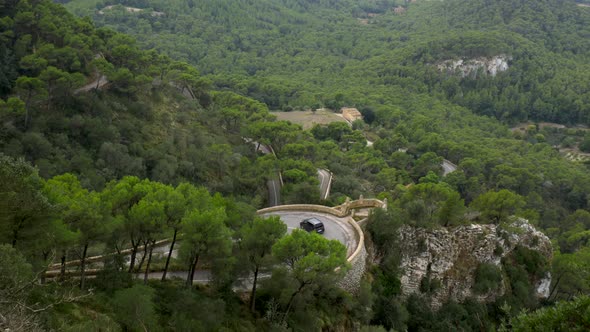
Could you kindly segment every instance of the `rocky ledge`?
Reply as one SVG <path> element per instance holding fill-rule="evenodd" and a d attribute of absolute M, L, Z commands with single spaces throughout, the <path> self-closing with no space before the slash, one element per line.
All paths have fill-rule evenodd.
<path fill-rule="evenodd" d="M 427 229 L 404 226 L 400 229 L 401 257 L 401 287 L 403 296 L 423 292 L 423 280 L 436 281 L 437 287 L 429 296 L 433 308 L 437 308 L 450 299 L 460 302 L 470 297 L 482 302 L 490 302 L 505 294 L 505 282 L 499 283 L 499 287 L 483 293 L 474 291 L 476 270 L 480 264 L 486 264 L 493 265 L 502 270 L 502 259 L 512 253 L 518 245 L 537 252 L 550 261 L 552 254 L 552 246 L 549 238 L 535 228 L 525 219 L 519 218 L 507 225 L 491 225 L 473 224 L 449 228 Z M 547 272 L 544 277 L 533 281 L 538 296 L 542 298 L 549 295 L 550 276 Z"/>
<path fill-rule="evenodd" d="M 509 69 L 508 61 L 510 61 L 512 57 L 505 55 L 500 55 L 489 58 L 483 57 L 469 59 L 446 60 L 436 64 L 437 68 L 442 72 L 446 72 L 450 75 L 457 74 L 462 77 L 467 77 L 476 78 L 479 72 L 485 75 L 495 76 L 499 73 Z"/>

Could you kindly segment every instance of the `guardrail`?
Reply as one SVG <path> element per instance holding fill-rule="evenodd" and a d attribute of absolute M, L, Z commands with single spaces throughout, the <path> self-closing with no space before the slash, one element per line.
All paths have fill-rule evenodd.
<path fill-rule="evenodd" d="M 348 202 L 338 207 L 328 207 L 319 205 L 303 204 L 282 205 L 282 206 L 271 207 L 263 209 L 257 211 L 257 214 L 263 214 L 282 211 L 304 211 L 324 213 L 330 214 L 340 218 L 343 218 L 348 216 L 347 221 L 354 229 L 357 235 L 357 246 L 351 255 L 347 259 L 348 262 L 352 264 L 359 255 L 364 247 L 364 234 L 358 223 L 354 220 L 350 214 L 352 209 L 366 207 L 383 207 L 386 203 L 377 199 L 360 199 L 362 200 Z"/>
<path fill-rule="evenodd" d="M 128 248 L 120 251 L 119 253 L 114 252 L 102 255 L 86 257 L 85 263 L 93 263 L 103 261 L 105 258 L 117 255 L 118 254 L 123 254 L 127 255 L 132 253 L 132 249 Z M 154 247 L 159 247 L 172 242 L 172 239 L 163 239 L 155 242 Z M 76 260 L 66 261 L 64 264 L 65 267 L 74 266 L 80 265 L 80 259 Z M 61 263 L 56 263 L 49 266 L 49 270 L 61 268 Z M 141 244 L 137 249 L 138 253 L 145 248 Z"/>
<path fill-rule="evenodd" d="M 262 209 L 257 211 L 258 215 L 272 212 L 283 211 L 305 211 L 325 213 L 331 214 L 338 217 L 343 217 L 347 216 L 340 211 L 334 208 L 329 207 L 320 205 L 302 204 L 293 204 L 289 205 L 283 205 L 272 207 Z"/>
<path fill-rule="evenodd" d="M 372 208 L 383 207 L 385 203 L 383 201 L 376 199 L 361 199 L 363 200 L 359 200 L 351 201 L 347 206 L 348 209 L 365 208 Z"/>
<path fill-rule="evenodd" d="M 387 208 L 387 200 L 382 201 L 377 199 L 365 199 L 361 197 L 359 200 L 351 201 L 347 200 L 344 204 L 334 207 L 334 209 L 340 210 L 343 215 L 347 215 L 351 213 L 351 210 L 363 208 Z"/>

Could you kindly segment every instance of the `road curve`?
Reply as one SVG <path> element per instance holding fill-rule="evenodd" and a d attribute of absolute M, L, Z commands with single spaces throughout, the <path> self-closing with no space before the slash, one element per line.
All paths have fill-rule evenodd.
<path fill-rule="evenodd" d="M 454 164 L 448 160 L 444 159 L 441 165 L 443 168 L 443 176 L 445 176 L 452 172 L 456 171 L 458 167 Z"/>
<path fill-rule="evenodd" d="M 279 179 L 272 179 L 267 181 L 267 187 L 269 195 L 269 207 L 277 206 L 280 205 L 280 196 L 281 184 Z"/>
<path fill-rule="evenodd" d="M 280 205 L 280 193 L 281 187 L 280 174 L 277 174 L 279 178 L 267 180 L 266 184 L 268 193 L 268 206 L 272 207 Z M 257 152 L 261 152 L 263 154 L 274 154 L 273 150 L 269 145 L 263 144 L 248 138 L 244 138 L 245 141 L 254 145 Z"/>
<path fill-rule="evenodd" d="M 323 235 L 326 238 L 332 240 L 337 240 L 344 244 L 347 248 L 347 257 L 351 255 L 356 249 L 358 245 L 358 241 L 355 229 L 353 227 L 348 220 L 349 217 L 340 218 L 330 214 L 324 213 L 304 211 L 278 211 L 261 214 L 260 217 L 279 216 L 284 223 L 287 224 L 289 233 L 295 229 L 299 229 L 299 223 L 304 219 L 314 217 L 320 220 L 324 223 L 325 231 Z"/>
<path fill-rule="evenodd" d="M 273 153 L 270 147 L 264 144 L 260 144 L 256 142 L 254 142 L 258 147 L 258 151 L 259 151 L 264 154 L 269 154 Z"/>
<path fill-rule="evenodd" d="M 323 200 L 327 199 L 329 195 L 331 184 L 332 178 L 332 174 L 328 170 L 322 169 L 317 169 L 318 177 L 320 184 L 320 198 Z"/>
<path fill-rule="evenodd" d="M 105 85 L 109 83 L 108 78 L 104 75 L 99 75 L 99 77 L 95 80 L 79 88 L 74 91 L 74 94 L 77 94 L 81 92 L 87 92 L 94 89 L 99 89 L 103 87 Z"/>

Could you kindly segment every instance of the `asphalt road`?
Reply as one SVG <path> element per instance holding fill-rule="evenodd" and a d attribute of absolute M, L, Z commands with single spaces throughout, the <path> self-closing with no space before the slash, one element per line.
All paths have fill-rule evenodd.
<path fill-rule="evenodd" d="M 274 179 L 272 180 L 268 180 L 267 183 L 267 187 L 269 195 L 269 207 L 277 206 L 280 205 L 280 196 L 281 184 L 279 180 L 278 179 Z"/>
<path fill-rule="evenodd" d="M 318 174 L 318 178 L 320 183 L 320 198 L 326 200 L 329 195 L 331 183 L 332 174 L 328 171 L 324 169 L 319 169 L 317 170 Z"/>
<path fill-rule="evenodd" d="M 262 152 L 264 154 L 271 154 L 272 152 L 272 151 L 267 145 L 263 144 L 258 144 L 257 142 L 253 142 L 257 147 L 258 145 L 258 151 Z"/>
<path fill-rule="evenodd" d="M 268 206 L 271 207 L 281 205 L 280 198 L 281 183 L 279 179 L 273 179 L 267 181 L 266 186 L 267 184 L 268 198 Z M 271 147 L 264 144 L 259 143 L 250 139 L 244 139 L 248 142 L 252 143 L 256 148 L 260 152 L 264 154 L 269 154 L 273 153 Z"/>
<path fill-rule="evenodd" d="M 281 183 L 279 179 L 274 179 L 272 180 L 268 180 L 266 184 L 268 191 L 268 206 L 271 207 L 281 205 L 280 194 L 281 187 Z M 322 169 L 318 169 L 318 177 L 320 184 L 320 199 L 326 199 L 329 195 L 331 184 L 332 175 L 329 171 Z M 258 142 L 248 139 L 245 140 L 255 145 L 258 151 L 264 154 L 269 154 L 273 153 L 272 149 L 270 146 L 263 144 L 259 144 Z"/>
<path fill-rule="evenodd" d="M 443 168 L 443 176 L 445 176 L 448 174 L 457 170 L 457 166 L 448 160 L 444 159 L 442 165 L 441 165 Z"/>
<path fill-rule="evenodd" d="M 348 248 L 347 255 L 351 255 L 357 247 L 358 242 L 355 231 L 352 226 L 348 223 L 347 218 L 339 218 L 332 215 L 313 212 L 283 211 L 285 212 L 273 212 L 261 215 L 264 217 L 275 215 L 279 216 L 283 222 L 287 224 L 289 232 L 299 228 L 299 223 L 304 219 L 312 217 L 315 217 L 324 223 L 325 231 L 323 235 L 325 238 L 338 240 Z"/>
<path fill-rule="evenodd" d="M 98 88 L 99 89 L 108 83 L 108 78 L 104 75 L 100 75 L 96 80 L 74 91 L 74 94 L 77 94 L 81 92 L 87 92 L 94 89 Z"/>

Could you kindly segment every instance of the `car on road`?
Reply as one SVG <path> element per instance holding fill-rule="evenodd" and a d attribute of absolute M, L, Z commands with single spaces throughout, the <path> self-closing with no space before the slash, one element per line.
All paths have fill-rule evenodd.
<path fill-rule="evenodd" d="M 300 222 L 300 228 L 308 232 L 310 232 L 314 231 L 320 234 L 323 234 L 325 230 L 323 222 L 318 219 L 314 217 L 310 218 L 307 218 Z"/>

